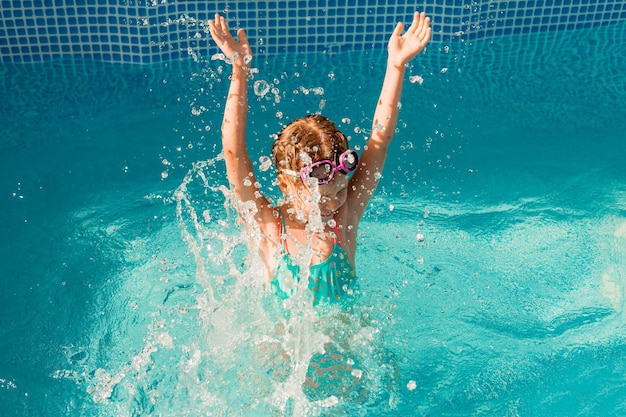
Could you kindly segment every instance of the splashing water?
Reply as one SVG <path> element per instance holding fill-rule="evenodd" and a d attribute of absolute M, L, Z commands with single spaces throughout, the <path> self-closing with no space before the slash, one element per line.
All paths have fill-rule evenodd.
<path fill-rule="evenodd" d="M 152 316 L 143 347 L 116 371 L 99 368 L 93 373 L 88 390 L 94 401 L 119 414 L 144 413 L 154 415 L 199 415 L 207 413 L 262 416 L 275 414 L 297 416 L 321 415 L 393 404 L 394 391 L 390 386 L 396 369 L 391 355 L 376 347 L 379 333 L 364 307 L 356 303 L 349 306 L 313 306 L 313 295 L 308 289 L 308 267 L 300 267 L 303 272 L 294 295 L 282 301 L 266 290 L 263 261 L 257 254 L 261 235 L 253 220 L 255 206 L 238 201 L 226 187 L 212 185 L 219 159 L 195 163 L 171 198 L 176 208 L 177 225 L 192 262 L 195 273 L 193 290 L 184 295 L 180 291 L 170 292 Z M 246 226 L 240 229 L 231 225 L 235 209 Z M 302 247 L 304 266 L 310 262 L 312 247 Z"/>

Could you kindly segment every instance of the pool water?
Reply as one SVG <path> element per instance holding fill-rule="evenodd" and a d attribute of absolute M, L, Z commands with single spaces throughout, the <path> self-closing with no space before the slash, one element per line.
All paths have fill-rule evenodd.
<path fill-rule="evenodd" d="M 380 187 L 362 223 L 358 254 L 359 298 L 350 308 L 315 311 L 304 292 L 283 306 L 263 290 L 262 269 L 235 217 L 220 155 L 220 123 L 228 82 L 220 61 L 205 59 L 151 66 L 122 66 L 73 60 L 21 66 L 2 64 L 0 167 L 3 290 L 0 294 L 0 409 L 3 416 L 81 415 L 158 416 L 244 415 L 447 415 L 546 415 L 589 416 L 626 414 L 626 332 L 624 310 L 626 262 L 626 26 L 622 24 L 581 31 L 496 39 L 464 44 L 432 44 L 408 70 L 399 125 Z M 332 118 L 351 138 L 351 146 L 364 147 L 384 67 L 383 51 L 256 58 L 249 120 L 250 146 L 260 183 L 272 198 L 279 196 L 267 163 L 272 137 L 285 122 L 317 110 Z"/>

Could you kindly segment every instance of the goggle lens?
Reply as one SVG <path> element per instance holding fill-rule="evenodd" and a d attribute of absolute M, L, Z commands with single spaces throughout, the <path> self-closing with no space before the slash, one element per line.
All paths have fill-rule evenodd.
<path fill-rule="evenodd" d="M 345 174 L 355 171 L 358 166 L 358 155 L 354 150 L 348 149 L 339 156 L 339 165 L 335 165 L 331 160 L 321 160 L 301 169 L 301 176 L 303 181 L 306 182 L 309 177 L 317 179 L 320 186 L 329 183 L 333 179 L 335 171 L 338 171 Z"/>

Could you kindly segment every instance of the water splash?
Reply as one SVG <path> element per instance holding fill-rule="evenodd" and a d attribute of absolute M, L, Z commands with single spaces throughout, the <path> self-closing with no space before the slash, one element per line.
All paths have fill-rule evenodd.
<path fill-rule="evenodd" d="M 84 378 L 93 401 L 104 411 L 118 415 L 136 414 L 173 416 L 209 413 L 264 416 L 271 415 L 311 416 L 379 406 L 383 396 L 387 405 L 394 390 L 388 390 L 395 369 L 390 355 L 376 348 L 379 335 L 376 325 L 368 320 L 366 310 L 358 305 L 313 307 L 313 294 L 308 289 L 308 265 L 313 252 L 309 242 L 300 248 L 303 276 L 295 283 L 297 290 L 287 299 L 280 299 L 267 291 L 263 261 L 257 254 L 262 237 L 254 221 L 255 207 L 238 201 L 227 187 L 220 184 L 222 158 L 196 162 L 167 201 L 175 206 L 176 222 L 179 243 L 169 242 L 186 250 L 189 267 L 179 271 L 174 265 L 185 263 L 170 257 L 160 260 L 159 282 L 163 286 L 162 301 L 150 309 L 142 310 L 141 303 L 134 303 L 134 313 L 150 316 L 141 342 L 94 368 L 93 360 L 99 355 L 91 355 L 83 366 L 94 370 L 70 379 Z M 139 271 L 129 282 L 145 279 L 145 271 Z M 324 226 L 312 221 L 311 234 Z M 236 217 L 243 228 L 234 227 Z M 193 274 L 192 284 L 184 274 Z"/>

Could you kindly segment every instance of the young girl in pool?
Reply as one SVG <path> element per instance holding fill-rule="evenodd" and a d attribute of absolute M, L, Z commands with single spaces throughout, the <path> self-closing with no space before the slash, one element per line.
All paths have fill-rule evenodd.
<path fill-rule="evenodd" d="M 426 46 L 431 37 L 430 18 L 416 12 L 411 25 L 403 35 L 403 23 L 398 23 L 389 40 L 387 65 L 382 88 L 374 115 L 371 135 L 360 157 L 349 146 L 346 136 L 325 116 L 311 114 L 295 120 L 284 127 L 273 144 L 272 151 L 279 186 L 285 197 L 276 208 L 259 192 L 250 158 L 246 148 L 246 130 L 248 103 L 248 80 L 252 51 L 244 30 L 238 29 L 237 39 L 230 34 L 225 17 L 218 15 L 209 24 L 211 35 L 233 68 L 226 102 L 222 127 L 223 150 L 229 183 L 237 198 L 243 203 L 252 202 L 255 208 L 254 219 L 262 235 L 260 250 L 266 269 L 268 285 L 278 294 L 286 297 L 294 291 L 300 279 L 308 279 L 308 286 L 313 294 L 314 303 L 338 301 L 352 293 L 352 283 L 355 277 L 355 256 L 359 222 L 378 184 L 397 122 L 406 64 Z"/>

